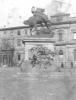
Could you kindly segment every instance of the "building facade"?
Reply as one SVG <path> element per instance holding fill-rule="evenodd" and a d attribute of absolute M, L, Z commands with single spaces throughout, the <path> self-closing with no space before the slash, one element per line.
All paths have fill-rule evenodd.
<path fill-rule="evenodd" d="M 53 17 L 51 18 L 53 21 L 53 23 L 55 19 L 55 23 L 52 24 L 51 30 L 54 30 L 56 36 L 55 40 L 56 38 L 55 43 L 55 48 L 58 53 L 57 59 L 56 62 L 58 60 L 57 64 L 58 63 L 59 66 L 59 63 L 63 62 L 65 65 L 66 66 L 68 67 L 68 64 L 70 68 L 72 63 L 73 63 L 75 67 L 76 61 L 75 59 L 76 55 L 76 51 L 75 53 L 76 47 L 76 33 L 75 35 L 76 31 L 76 28 L 75 30 L 76 24 L 76 18 L 75 17 L 71 18 L 69 14 L 59 14 L 55 16 L 51 16 Z M 62 51 L 62 54 L 61 54 L 58 52 Z"/>
<path fill-rule="evenodd" d="M 46 31 L 40 31 L 39 32 L 37 35 L 35 31 L 34 30 L 31 34 L 30 31 L 29 27 L 23 26 L 19 27 L 5 28 L 0 29 L 0 41 L 3 41 L 1 40 L 6 39 L 10 41 L 11 45 L 11 46 L 13 49 L 7 50 L 9 52 L 8 55 L 10 52 L 9 51 L 13 52 L 11 51 L 14 49 L 13 54 L 13 58 L 10 59 L 13 59 L 16 64 L 17 64 L 23 59 L 28 59 L 29 53 L 29 49 L 30 49 L 36 45 L 40 45 L 38 44 L 44 45 L 57 53 L 55 57 L 55 62 L 57 66 L 58 63 L 58 66 L 63 62 L 67 67 L 69 63 L 70 65 L 72 61 L 75 67 L 76 63 L 76 18 L 74 17 L 70 17 L 70 15 L 69 14 L 65 14 L 61 13 L 54 16 L 51 16 L 51 20 L 50 18 L 52 25 L 51 23 L 50 30 L 51 30 L 49 35 L 48 31 L 44 32 Z M 2 57 L 2 55 L 4 55 L 1 59 L 1 56 L 0 58 L 2 63 L 3 62 L 5 65 L 3 58 L 4 60 L 4 56 L 6 55 L 0 53 Z M 40 30 L 43 28 L 39 27 L 38 26 L 39 30 Z M 22 43 L 22 41 L 25 42 L 25 46 L 24 43 Z M 43 29 L 43 30 L 45 30 L 44 26 Z M 3 49 L 6 50 L 5 48 Z M 0 51 L 2 52 L 4 51 Z M 10 54 L 12 55 L 12 53 Z M 7 62 L 6 60 L 5 62 Z"/>
<path fill-rule="evenodd" d="M 24 45 L 22 44 L 22 40 L 26 37 L 27 31 L 26 32 L 27 28 L 25 27 L 13 27 L 11 28 L 6 28 L 0 29 L 0 42 L 2 46 L 1 49 L 0 54 L 2 55 L 0 57 L 2 65 L 3 64 L 5 64 L 4 62 L 4 58 L 6 60 L 6 65 L 8 62 L 8 64 L 11 63 L 7 61 L 8 60 L 6 59 L 10 57 L 4 57 L 7 56 L 8 56 L 7 53 L 5 55 L 3 51 L 8 51 L 8 53 L 9 55 L 11 50 L 13 52 L 13 56 L 11 56 L 12 62 L 13 63 L 17 64 L 16 65 L 23 59 L 24 59 Z M 4 40 L 6 44 L 6 41 L 9 41 L 8 45 L 9 43 L 10 45 L 10 46 L 7 50 L 7 48 L 6 49 L 2 41 Z M 5 43 L 6 47 L 7 47 L 8 47 L 7 43 L 6 45 Z M 3 53 L 4 54 L 1 53 L 2 51 Z"/>

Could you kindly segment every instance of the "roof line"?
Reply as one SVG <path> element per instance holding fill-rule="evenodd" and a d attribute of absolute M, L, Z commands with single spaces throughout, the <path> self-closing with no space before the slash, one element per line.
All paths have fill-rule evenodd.
<path fill-rule="evenodd" d="M 19 29 L 30 28 L 29 26 L 16 26 L 18 27 L 13 27 L 5 28 L 1 28 L 0 31 L 12 30 Z M 76 21 L 67 21 L 63 22 L 51 23 L 50 27 L 51 26 L 56 25 L 69 24 L 76 24 Z M 40 27 L 39 25 L 38 27 Z M 44 27 L 44 26 L 43 25 L 43 27 Z"/>
<path fill-rule="evenodd" d="M 11 30 L 20 29 L 29 28 L 29 26 L 17 26 L 15 27 L 10 27 L 4 28 L 0 28 L 0 31 L 5 31 L 3 30 L 7 31 L 5 30 Z"/>

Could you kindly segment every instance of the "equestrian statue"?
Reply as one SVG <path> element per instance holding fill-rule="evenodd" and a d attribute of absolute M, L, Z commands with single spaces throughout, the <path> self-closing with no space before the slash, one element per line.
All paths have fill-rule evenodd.
<path fill-rule="evenodd" d="M 34 16 L 32 16 L 27 20 L 24 21 L 25 26 L 26 25 L 29 25 L 30 29 L 31 32 L 34 27 L 36 31 L 39 24 L 39 26 L 45 26 L 48 30 L 49 28 L 51 24 L 51 23 L 48 17 L 44 12 L 45 12 L 45 9 L 32 7 L 31 11 L 33 15 Z"/>

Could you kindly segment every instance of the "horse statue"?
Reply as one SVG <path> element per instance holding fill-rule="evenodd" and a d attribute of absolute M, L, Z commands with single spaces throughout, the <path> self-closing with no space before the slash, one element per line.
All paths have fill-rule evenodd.
<path fill-rule="evenodd" d="M 49 27 L 51 24 L 51 23 L 46 14 L 44 14 L 45 9 L 39 8 L 35 9 L 35 7 L 32 7 L 31 11 L 33 15 L 33 16 L 29 18 L 29 19 L 24 21 L 25 26 L 26 25 L 29 25 L 30 29 L 31 32 L 34 27 L 37 31 L 37 26 L 40 25 L 41 26 L 45 25 L 45 27 L 49 29 Z"/>

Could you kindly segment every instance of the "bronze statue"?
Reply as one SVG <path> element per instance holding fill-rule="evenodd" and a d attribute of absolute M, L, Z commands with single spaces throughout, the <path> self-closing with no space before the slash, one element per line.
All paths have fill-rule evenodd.
<path fill-rule="evenodd" d="M 42 26 L 45 25 L 49 30 L 49 25 L 50 27 L 51 23 L 46 14 L 44 14 L 45 9 L 39 8 L 35 9 L 35 7 L 32 7 L 31 11 L 33 15 L 33 16 L 29 18 L 29 19 L 24 21 L 25 26 L 26 25 L 29 25 L 30 29 L 31 32 L 34 27 L 36 30 L 38 25 Z"/>

